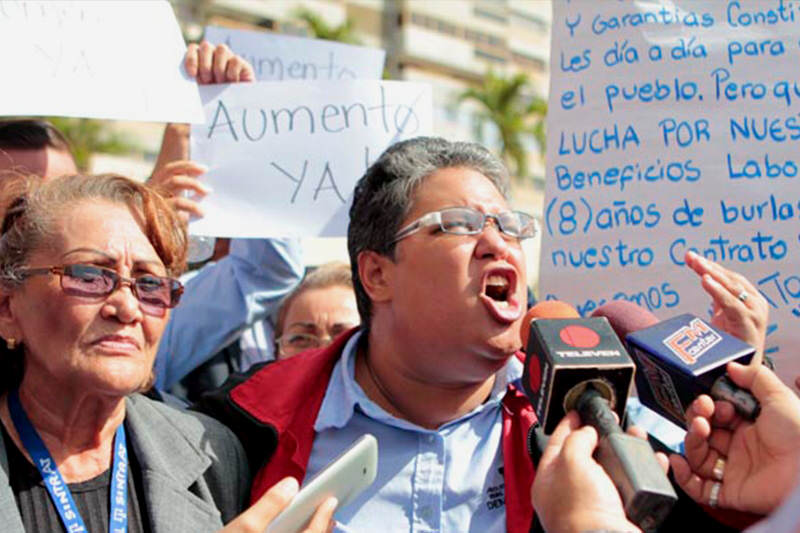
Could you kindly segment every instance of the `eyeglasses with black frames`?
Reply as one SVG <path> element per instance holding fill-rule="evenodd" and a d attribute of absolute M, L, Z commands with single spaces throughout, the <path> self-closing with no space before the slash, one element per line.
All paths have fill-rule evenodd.
<path fill-rule="evenodd" d="M 177 306 L 184 289 L 183 285 L 177 279 L 147 274 L 132 278 L 123 277 L 113 270 L 92 265 L 78 264 L 24 269 L 20 272 L 25 278 L 36 275 L 56 275 L 60 277 L 60 284 L 63 291 L 68 295 L 87 298 L 96 298 L 107 297 L 122 285 L 128 285 L 139 302 L 144 313 L 152 314 L 161 314 L 165 309 Z"/>
<path fill-rule="evenodd" d="M 533 237 L 539 232 L 539 226 L 537 220 L 529 214 L 519 211 L 511 211 L 494 214 L 487 214 L 470 207 L 453 207 L 427 213 L 398 231 L 392 243 L 395 243 L 425 227 L 438 225 L 441 232 L 458 235 L 474 235 L 482 232 L 488 219 L 492 219 L 503 234 L 522 240 Z"/>

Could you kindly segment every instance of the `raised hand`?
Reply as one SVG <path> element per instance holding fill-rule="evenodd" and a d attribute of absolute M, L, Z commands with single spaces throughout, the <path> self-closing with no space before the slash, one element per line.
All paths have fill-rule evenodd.
<path fill-rule="evenodd" d="M 702 287 L 713 299 L 712 325 L 757 348 L 752 364 L 761 364 L 765 346 L 769 312 L 769 306 L 766 300 L 752 283 L 742 275 L 726 268 L 715 262 L 688 251 L 685 257 L 686 264 L 700 276 Z"/>

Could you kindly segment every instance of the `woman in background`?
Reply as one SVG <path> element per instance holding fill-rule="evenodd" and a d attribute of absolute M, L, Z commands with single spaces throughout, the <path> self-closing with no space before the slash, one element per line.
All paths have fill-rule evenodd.
<path fill-rule="evenodd" d="M 356 303 L 350 266 L 343 262 L 330 262 L 322 265 L 307 274 L 298 286 L 283 299 L 278 310 L 275 331 L 275 351 L 277 359 L 286 359 L 306 350 L 325 346 L 340 334 L 358 325 L 360 321 Z"/>

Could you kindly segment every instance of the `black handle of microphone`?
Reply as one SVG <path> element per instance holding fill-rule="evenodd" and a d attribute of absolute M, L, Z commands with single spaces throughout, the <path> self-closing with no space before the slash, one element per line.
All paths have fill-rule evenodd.
<path fill-rule="evenodd" d="M 527 446 L 528 452 L 533 464 L 535 470 L 537 468 L 549 440 L 549 437 L 544 432 L 543 428 L 540 424 L 536 423 L 529 430 L 527 438 Z"/>
<path fill-rule="evenodd" d="M 752 421 L 756 419 L 760 412 L 760 404 L 756 398 L 750 392 L 735 385 L 727 376 L 723 375 L 718 378 L 714 383 L 710 391 L 711 395 L 714 399 L 728 401 L 733 405 L 737 413 L 747 420 Z"/>
<path fill-rule="evenodd" d="M 576 408 L 584 424 L 592 425 L 598 432 L 600 439 L 594 456 L 609 476 L 618 490 L 622 499 L 626 514 L 631 521 L 645 531 L 655 530 L 664 520 L 677 500 L 677 496 L 666 475 L 659 464 L 648 442 L 624 433 L 617 422 L 607 400 L 595 389 L 588 387 L 576 401 Z"/>
<path fill-rule="evenodd" d="M 577 401 L 575 406 L 583 423 L 594 427 L 601 438 L 616 433 L 623 433 L 612 411 L 606 398 L 593 388 L 588 388 L 581 395 Z"/>

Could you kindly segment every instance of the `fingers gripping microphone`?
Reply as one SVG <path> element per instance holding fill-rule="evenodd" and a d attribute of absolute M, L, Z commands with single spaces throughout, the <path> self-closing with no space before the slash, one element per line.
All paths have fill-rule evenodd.
<path fill-rule="evenodd" d="M 623 433 L 613 414 L 622 417 L 634 374 L 634 364 L 606 320 L 595 318 L 579 318 L 574 308 L 560 302 L 544 302 L 531 309 L 526 317 L 534 319 L 530 324 L 523 381 L 523 386 L 535 409 L 544 433 L 550 434 L 569 410 L 577 410 L 584 424 L 592 425 L 598 432 L 600 439 L 594 456 L 607 472 L 620 493 L 628 518 L 644 530 L 654 530 L 666 517 L 677 499 L 675 492 L 657 461 L 649 442 Z"/>
<path fill-rule="evenodd" d="M 688 314 L 681 315 L 661 322 L 650 312 L 633 303 L 621 300 L 608 303 L 597 309 L 592 315 L 607 318 L 619 337 L 625 340 L 637 366 L 636 383 L 639 396 L 643 404 L 681 427 L 686 428 L 685 411 L 699 394 L 708 394 L 716 399 L 729 401 L 743 418 L 754 420 L 760 411 L 760 405 L 751 393 L 733 384 L 725 374 L 725 367 L 729 360 L 747 364 L 755 353 L 755 348 L 724 332 L 715 329 L 698 317 Z"/>

